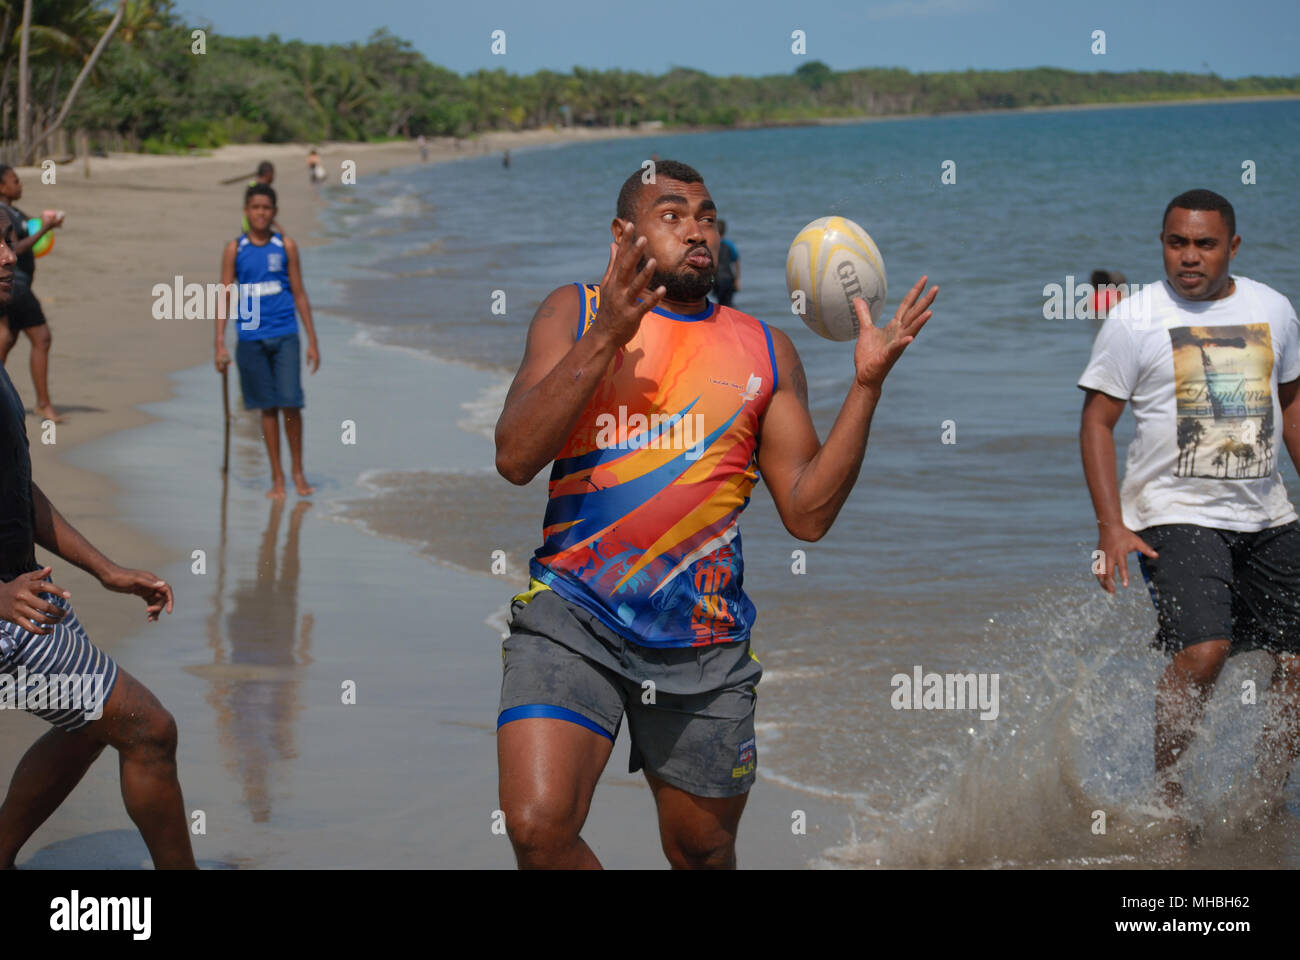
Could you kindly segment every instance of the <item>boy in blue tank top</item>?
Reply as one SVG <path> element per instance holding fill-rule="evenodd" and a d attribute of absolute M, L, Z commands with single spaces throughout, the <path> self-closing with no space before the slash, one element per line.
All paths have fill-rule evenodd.
<path fill-rule="evenodd" d="M 228 287 L 237 283 L 239 308 L 236 360 L 245 408 L 261 410 L 263 436 L 271 463 L 272 485 L 267 498 L 282 499 L 285 495 L 285 481 L 280 454 L 279 413 L 283 410 L 285 432 L 289 442 L 293 481 L 300 497 L 315 492 L 306 480 L 302 459 L 302 408 L 304 404 L 300 373 L 300 348 L 297 317 L 299 313 L 308 339 L 306 358 L 313 374 L 320 367 L 319 349 L 307 296 L 303 286 L 297 243 L 271 229 L 276 212 L 276 194 L 269 185 L 258 183 L 247 188 L 244 211 L 250 229 L 226 245 L 223 253 L 221 282 Z M 232 360 L 225 347 L 225 299 L 218 298 L 215 362 L 218 372 L 224 373 Z"/>

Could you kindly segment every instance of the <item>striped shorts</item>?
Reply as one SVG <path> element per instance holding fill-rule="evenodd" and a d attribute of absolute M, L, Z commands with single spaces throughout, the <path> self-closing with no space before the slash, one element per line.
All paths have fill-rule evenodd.
<path fill-rule="evenodd" d="M 92 643 L 67 600 L 52 594 L 41 594 L 42 598 L 69 611 L 61 622 L 50 625 L 50 634 L 34 634 L 9 621 L 0 619 L 0 709 L 19 709 L 37 716 L 66 732 L 73 732 L 100 717 L 118 676 L 118 667 L 114 660 Z"/>

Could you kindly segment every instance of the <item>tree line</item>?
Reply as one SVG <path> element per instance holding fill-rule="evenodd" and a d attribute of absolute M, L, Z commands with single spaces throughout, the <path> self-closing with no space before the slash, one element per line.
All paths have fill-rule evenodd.
<path fill-rule="evenodd" d="M 526 75 L 483 69 L 464 76 L 430 62 L 408 42 L 381 28 L 363 42 L 326 45 L 267 38 L 229 38 L 181 19 L 172 0 L 0 0 L 0 136 L 6 155 L 34 156 L 59 127 L 111 135 L 147 151 L 170 152 L 240 142 L 300 142 L 430 136 L 471 136 L 479 132 L 563 125 L 609 126 L 657 121 L 670 126 L 753 126 L 872 116 L 1254 95 L 1300 95 L 1300 76 L 1227 79 L 1211 74 L 1153 72 L 1086 73 L 1050 68 L 1002 71 L 922 72 L 883 68 L 836 71 L 815 60 L 782 75 L 719 77 L 681 66 L 660 75 L 576 67 L 566 73 L 543 70 Z"/>

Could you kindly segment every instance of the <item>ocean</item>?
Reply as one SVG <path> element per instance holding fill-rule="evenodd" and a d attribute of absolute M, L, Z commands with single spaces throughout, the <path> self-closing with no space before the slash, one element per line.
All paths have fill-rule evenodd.
<path fill-rule="evenodd" d="M 1165 660 L 1148 647 L 1156 621 L 1134 560 L 1131 588 L 1111 599 L 1089 572 L 1096 527 L 1078 456 L 1079 378 L 1099 324 L 1090 318 L 1045 319 L 1045 287 L 1084 283 L 1094 268 L 1123 270 L 1131 284 L 1160 280 L 1159 222 L 1167 200 L 1186 189 L 1207 186 L 1232 200 L 1243 240 L 1233 271 L 1300 297 L 1300 263 L 1286 238 L 1300 208 L 1290 177 L 1300 134 L 1300 103 L 1294 101 L 913 118 L 856 124 L 675 135 L 513 151 L 508 170 L 494 154 L 387 172 L 358 189 L 332 188 L 325 246 L 311 251 L 313 273 L 345 278 L 324 308 L 361 323 L 368 338 L 476 368 L 479 388 L 449 409 L 421 409 L 394 397 L 392 418 L 451 418 L 464 433 L 490 436 L 535 306 L 559 284 L 601 279 L 618 188 L 653 153 L 700 169 L 740 254 L 743 288 L 732 305 L 790 333 L 807 369 L 813 417 L 824 439 L 852 378 L 852 345 L 818 339 L 790 312 L 783 271 L 787 246 L 803 224 L 836 213 L 863 224 L 881 249 L 889 275 L 888 315 L 922 272 L 941 288 L 933 318 L 887 380 L 859 482 L 829 536 L 811 545 L 790 538 L 760 484 L 743 519 L 747 590 L 760 611 L 752 640 L 765 668 L 757 715 L 760 776 L 849 806 L 852 835 L 823 849 L 819 862 L 836 866 L 1141 866 L 1160 862 L 1168 825 L 1152 799 L 1152 694 Z M 486 574 L 493 550 L 505 551 L 513 577 L 501 590 L 503 607 L 539 541 L 546 475 L 524 489 L 509 486 L 487 461 L 470 470 L 430 449 L 416 449 L 364 478 L 372 497 L 344 503 L 346 515 L 377 533 L 416 542 L 432 561 Z M 1271 664 L 1258 653 L 1230 661 L 1186 765 L 1190 814 L 1205 835 L 1189 863 L 1199 866 L 1300 866 L 1300 787 L 1290 786 L 1284 812 L 1266 811 L 1249 785 L 1254 740 L 1271 706 L 1267 693 L 1249 710 L 1239 702 L 1245 680 L 1266 688 Z M 996 675 L 1000 706 L 992 711 L 895 708 L 896 678 L 920 673 Z M 1133 422 L 1127 413 L 1117 430 L 1121 465 Z M 1282 470 L 1293 496 L 1300 491 L 1291 463 Z"/>

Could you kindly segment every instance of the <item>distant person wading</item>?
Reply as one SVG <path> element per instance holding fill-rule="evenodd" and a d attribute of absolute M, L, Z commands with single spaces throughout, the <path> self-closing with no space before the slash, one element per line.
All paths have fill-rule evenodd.
<path fill-rule="evenodd" d="M 726 221 L 719 219 L 717 225 L 720 243 L 714 292 L 718 302 L 724 306 L 730 306 L 735 293 L 740 289 L 740 273 L 739 254 L 733 242 L 725 238 L 726 230 Z"/>

